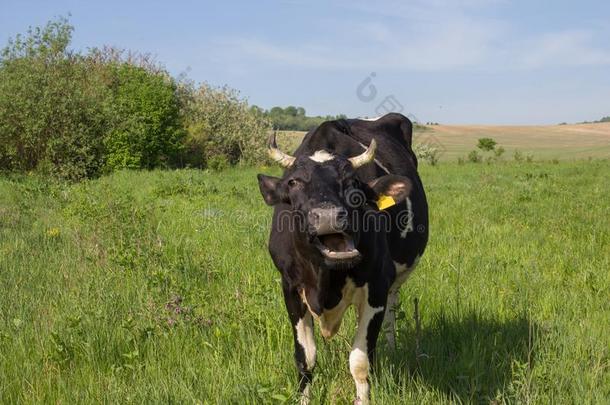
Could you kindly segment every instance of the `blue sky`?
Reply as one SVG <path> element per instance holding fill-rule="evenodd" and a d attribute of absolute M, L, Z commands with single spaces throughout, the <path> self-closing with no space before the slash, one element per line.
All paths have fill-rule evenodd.
<path fill-rule="evenodd" d="M 94 2 L 67 0 L 45 1 L 0 0 L 0 39 L 1 43 L 32 25 L 41 25 L 55 16 L 71 14 L 70 21 L 75 27 L 73 47 L 79 49 L 106 44 L 151 53 L 174 74 L 187 73 L 193 80 L 235 87 L 252 103 L 267 108 L 276 105 L 304 106 L 309 114 L 346 114 L 350 116 L 376 116 L 391 104 L 421 121 L 436 121 L 444 123 L 549 124 L 597 119 L 610 114 L 610 1 L 511 1 L 507 0 L 323 1 L 310 0 L 258 1 L 126 1 L 109 0 Z"/>

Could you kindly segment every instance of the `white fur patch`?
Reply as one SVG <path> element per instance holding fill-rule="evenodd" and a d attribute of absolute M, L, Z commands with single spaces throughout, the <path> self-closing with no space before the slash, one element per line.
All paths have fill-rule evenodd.
<path fill-rule="evenodd" d="M 334 159 L 334 155 L 333 155 L 328 152 L 324 150 L 319 150 L 309 157 L 312 161 L 314 161 L 318 163 L 323 163 Z"/>
<path fill-rule="evenodd" d="M 372 118 L 359 118 L 359 120 L 370 121 L 376 121 L 382 117 L 380 116 Z"/>
<path fill-rule="evenodd" d="M 413 221 L 413 217 L 412 204 L 411 200 L 407 196 L 406 201 L 407 215 L 408 215 L 407 219 L 407 223 L 405 227 L 401 232 L 400 234 L 401 238 L 406 238 L 407 234 L 408 233 L 413 231 L 414 230 Z"/>
<path fill-rule="evenodd" d="M 310 384 L 307 384 L 304 390 L 301 395 L 300 401 L 300 405 L 308 405 L 310 402 L 310 393 L 311 389 Z"/>
<path fill-rule="evenodd" d="M 312 370 L 315 364 L 316 358 L 316 348 L 311 314 L 308 311 L 298 322 L 295 327 L 297 334 L 297 340 L 304 350 L 305 359 L 308 370 Z"/>
<path fill-rule="evenodd" d="M 349 356 L 350 371 L 354 379 L 357 393 L 357 399 L 360 404 L 369 404 L 369 385 L 367 380 L 369 367 L 369 361 L 367 353 L 358 348 L 354 348 L 351 352 Z"/>

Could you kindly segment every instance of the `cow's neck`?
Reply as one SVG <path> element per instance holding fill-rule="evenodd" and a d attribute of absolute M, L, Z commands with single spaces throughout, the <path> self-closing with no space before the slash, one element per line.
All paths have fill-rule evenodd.
<path fill-rule="evenodd" d="M 300 256 L 297 262 L 300 269 L 301 279 L 299 293 L 312 314 L 319 317 L 326 309 L 334 307 L 341 298 L 341 293 L 340 288 L 344 283 L 348 272 L 347 270 L 329 269 L 325 268 L 319 263 L 313 263 Z"/>

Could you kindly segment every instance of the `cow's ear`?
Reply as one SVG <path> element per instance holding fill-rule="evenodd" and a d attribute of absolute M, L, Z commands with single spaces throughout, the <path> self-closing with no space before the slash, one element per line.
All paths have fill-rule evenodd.
<path fill-rule="evenodd" d="M 410 179 L 406 177 L 397 175 L 385 175 L 374 180 L 368 183 L 369 187 L 374 191 L 377 197 L 377 203 L 381 210 L 382 208 L 381 204 L 388 206 L 388 207 L 396 203 L 403 201 L 410 195 L 412 188 L 412 183 Z M 390 197 L 393 201 L 388 203 Z"/>
<path fill-rule="evenodd" d="M 280 178 L 259 174 L 257 175 L 259 186 L 260 191 L 266 203 L 271 206 L 282 202 L 284 193 L 281 189 L 281 185 L 280 184 L 281 180 Z"/>

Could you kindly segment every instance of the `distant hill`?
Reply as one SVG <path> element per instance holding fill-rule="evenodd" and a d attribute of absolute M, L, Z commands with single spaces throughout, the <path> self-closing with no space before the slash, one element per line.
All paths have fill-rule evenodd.
<path fill-rule="evenodd" d="M 527 154 L 532 154 L 535 159 L 563 159 L 610 158 L 610 124 L 606 116 L 606 121 L 596 123 L 536 126 L 463 125 L 445 125 L 419 126 L 414 128 L 413 143 L 426 143 L 434 145 L 442 150 L 441 160 L 455 162 L 457 158 L 466 156 L 470 150 L 475 149 L 479 138 L 490 137 L 506 150 L 505 158 L 511 160 L 515 149 Z M 292 131 L 286 131 L 279 136 L 280 145 L 289 150 L 294 150 L 301 142 L 304 132 Z"/>

